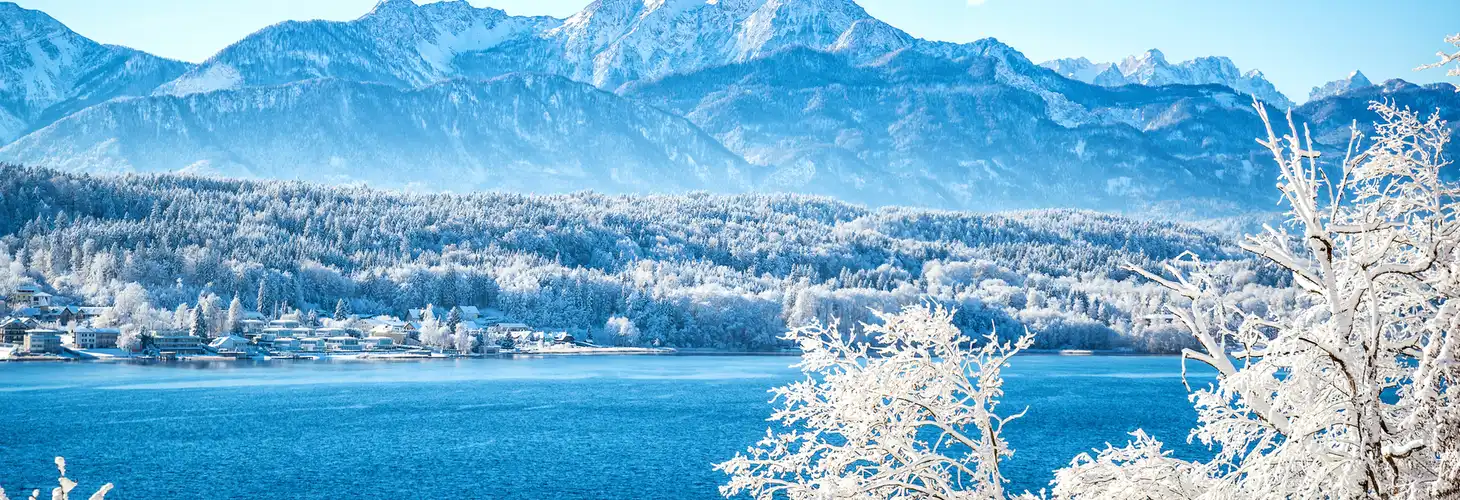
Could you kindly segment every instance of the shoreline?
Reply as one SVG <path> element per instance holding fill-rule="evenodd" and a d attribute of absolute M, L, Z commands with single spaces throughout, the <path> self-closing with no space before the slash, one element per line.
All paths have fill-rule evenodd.
<path fill-rule="evenodd" d="M 89 359 L 57 356 L 35 356 L 0 359 L 0 363 L 121 363 L 163 364 L 212 363 L 264 363 L 289 361 L 310 362 L 408 362 L 468 359 L 493 359 L 538 358 L 573 356 L 648 356 L 711 357 L 715 356 L 736 357 L 800 357 L 801 351 L 760 351 L 722 350 L 707 348 L 606 348 L 594 350 L 534 350 L 464 355 L 432 353 L 394 352 L 383 353 L 361 352 L 333 353 L 308 353 L 279 356 L 239 357 L 216 355 L 189 356 L 173 359 L 164 359 L 153 357 L 140 357 L 108 356 Z M 1124 357 L 1157 356 L 1177 356 L 1177 354 L 1166 354 L 1111 350 L 1056 349 L 1030 349 L 1020 352 L 1018 356 Z"/>

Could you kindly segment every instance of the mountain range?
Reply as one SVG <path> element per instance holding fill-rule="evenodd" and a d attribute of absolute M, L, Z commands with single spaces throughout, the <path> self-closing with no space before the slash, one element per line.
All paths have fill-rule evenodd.
<path fill-rule="evenodd" d="M 56 20 L 41 13 L 20 8 L 14 3 L 0 2 L 0 70 L 0 143 L 5 143 L 91 105 L 118 97 L 145 95 L 160 85 L 177 77 L 190 68 L 190 64 L 162 58 L 127 48 L 99 44 L 72 31 Z"/>
<path fill-rule="evenodd" d="M 1252 139 L 1262 130 L 1252 108 L 1253 98 L 1312 122 L 1328 148 L 1351 121 L 1370 122 L 1367 102 L 1378 97 L 1452 110 L 1457 98 L 1451 85 L 1371 84 L 1361 75 L 1314 90 L 1313 99 L 1298 108 L 1255 71 L 1241 72 L 1228 58 L 1210 57 L 1172 64 L 1156 49 L 1114 64 L 1071 58 L 1037 64 L 994 38 L 959 44 L 918 39 L 869 15 L 852 0 L 598 0 L 570 18 L 522 17 L 456 0 L 417 5 L 410 0 L 386 0 L 354 21 L 289 21 L 259 30 L 196 66 L 89 41 L 43 13 L 0 2 L 0 22 L 10 27 L 0 44 L 0 160 L 86 172 L 182 171 L 234 177 L 295 179 L 423 190 L 601 191 L 605 192 L 782 191 L 823 194 L 859 203 L 984 210 L 1059 206 L 1193 215 L 1242 212 L 1270 206 L 1273 170 Z"/>
<path fill-rule="evenodd" d="M 1085 58 L 1063 59 L 1048 61 L 1040 64 L 1070 78 L 1098 85 L 1110 87 L 1132 84 L 1151 86 L 1176 85 L 1221 85 L 1258 98 L 1282 109 L 1293 108 L 1293 102 L 1279 91 L 1257 70 L 1241 72 L 1228 57 L 1202 57 L 1174 64 L 1168 62 L 1162 52 L 1152 48 L 1141 55 L 1129 57 L 1118 63 L 1093 63 Z"/>

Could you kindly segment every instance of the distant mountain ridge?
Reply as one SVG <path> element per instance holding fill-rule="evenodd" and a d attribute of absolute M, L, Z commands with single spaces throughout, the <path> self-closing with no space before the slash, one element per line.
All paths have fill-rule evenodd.
<path fill-rule="evenodd" d="M 756 169 L 681 118 L 560 77 L 545 75 L 510 75 L 489 80 L 450 80 L 420 89 L 401 89 L 382 84 L 326 79 L 181 96 L 162 95 L 116 101 L 91 108 L 0 149 L 0 155 L 36 159 L 27 163 L 69 170 L 116 172 L 182 171 L 242 178 L 281 178 L 340 184 L 367 182 L 386 187 L 424 189 L 441 186 L 522 191 L 575 191 L 589 186 L 608 191 L 682 192 L 714 185 L 733 190 L 750 190 Z"/>
<path fill-rule="evenodd" d="M 190 64 L 158 57 L 128 48 L 99 44 L 72 31 L 60 22 L 41 12 L 22 8 L 12 2 L 0 2 L 0 145 L 90 105 L 121 96 L 144 95 L 160 84 L 176 77 L 188 69 Z"/>
<path fill-rule="evenodd" d="M 1002 76 L 1005 65 L 998 57 L 982 56 L 956 61 L 904 50 L 874 64 L 858 66 L 846 57 L 805 49 L 793 49 L 754 61 L 630 85 L 620 92 L 685 116 L 752 162 L 779 166 L 771 183 L 780 188 L 886 205 L 913 198 L 937 206 L 1077 206 L 1115 209 L 1150 200 L 1208 197 L 1221 189 L 1223 199 L 1256 202 L 1245 195 L 1257 180 L 1254 169 L 1229 169 L 1200 147 L 1181 145 L 1185 124 L 1171 117 L 1197 116 L 1235 131 L 1222 141 L 1223 149 L 1245 155 L 1256 153 L 1247 130 L 1261 126 L 1249 108 L 1230 90 L 1181 87 L 1109 89 L 1061 79 L 1047 90 L 1065 98 L 1069 107 L 1088 111 L 1081 126 L 1069 127 L 1061 123 L 1038 93 L 1022 87 L 1027 81 Z"/>
<path fill-rule="evenodd" d="M 518 16 L 453 0 L 418 5 L 409 0 L 386 0 L 355 21 L 289 21 L 259 30 L 195 66 L 128 51 L 127 71 L 100 71 L 119 83 L 70 99 L 29 99 L 48 111 L 11 120 L 17 137 L 0 141 L 0 161 L 94 172 L 186 171 L 231 176 L 297 179 L 429 190 L 664 192 L 678 191 L 818 193 L 871 205 L 893 204 L 981 210 L 1056 207 L 1199 214 L 1236 213 L 1266 207 L 1273 170 L 1252 139 L 1262 130 L 1251 108 L 1253 95 L 1280 111 L 1293 104 L 1256 71 L 1242 72 L 1227 58 L 1213 57 L 1173 64 L 1154 50 L 1116 64 L 1074 59 L 1037 64 L 994 38 L 962 44 L 922 40 L 872 17 L 853 0 L 598 0 L 568 19 Z M 1362 85 L 1352 85 L 1296 113 L 1323 112 L 1323 122 L 1370 121 Z M 1456 97 L 1395 85 L 1398 98 L 1448 104 Z M 22 87 L 22 76 L 0 74 L 0 92 Z"/>
<path fill-rule="evenodd" d="M 1309 100 L 1314 101 L 1320 100 L 1371 87 L 1374 85 L 1362 72 L 1356 70 L 1347 78 L 1330 82 L 1320 87 L 1314 87 L 1310 93 Z"/>
<path fill-rule="evenodd" d="M 1085 58 L 1059 59 L 1045 62 L 1040 65 L 1051 69 L 1066 77 L 1102 86 L 1116 86 L 1134 84 L 1150 86 L 1173 85 L 1222 85 L 1255 97 L 1284 110 L 1295 105 L 1257 70 L 1241 72 L 1231 60 L 1225 57 L 1201 57 L 1174 64 L 1167 61 L 1164 54 L 1160 50 L 1152 49 L 1141 54 L 1128 57 L 1118 63 L 1093 63 Z"/>
<path fill-rule="evenodd" d="M 474 7 L 463 1 L 447 1 L 418 5 L 409 0 L 386 0 L 357 20 L 345 22 L 323 21 L 289 21 L 269 26 L 229 46 L 182 76 L 157 88 L 155 94 L 181 95 L 239 88 L 276 85 L 321 78 L 331 78 L 385 84 L 406 88 L 422 87 L 460 76 L 452 63 L 458 53 L 484 49 L 516 38 L 527 37 L 562 21 L 545 17 L 516 17 L 496 9 Z"/>

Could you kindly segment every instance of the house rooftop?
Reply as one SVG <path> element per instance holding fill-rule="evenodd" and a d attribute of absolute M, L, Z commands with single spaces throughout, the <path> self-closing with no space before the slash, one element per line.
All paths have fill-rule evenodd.
<path fill-rule="evenodd" d="M 5 327 L 13 324 L 30 325 L 36 324 L 35 320 L 28 317 L 7 317 L 0 321 L 0 327 Z"/>

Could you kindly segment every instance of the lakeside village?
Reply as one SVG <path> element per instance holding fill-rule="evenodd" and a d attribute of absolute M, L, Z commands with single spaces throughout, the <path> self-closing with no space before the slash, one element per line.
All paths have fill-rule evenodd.
<path fill-rule="evenodd" d="M 602 347 L 564 332 L 541 331 L 524 324 L 510 321 L 499 312 L 470 306 L 456 306 L 443 314 L 431 308 L 410 310 L 405 319 L 387 315 L 366 317 L 350 314 L 341 306 L 329 318 L 316 311 L 294 311 L 271 318 L 254 311 L 243 311 L 218 333 L 212 335 L 197 310 L 178 322 L 190 322 L 187 328 L 141 328 L 129 325 L 118 327 L 97 325 L 110 308 L 53 304 L 54 297 L 33 285 L 22 285 L 0 298 L 0 361 L 157 360 L 320 359 L 398 360 L 492 356 L 497 355 L 654 354 L 673 353 L 673 348 Z"/>

